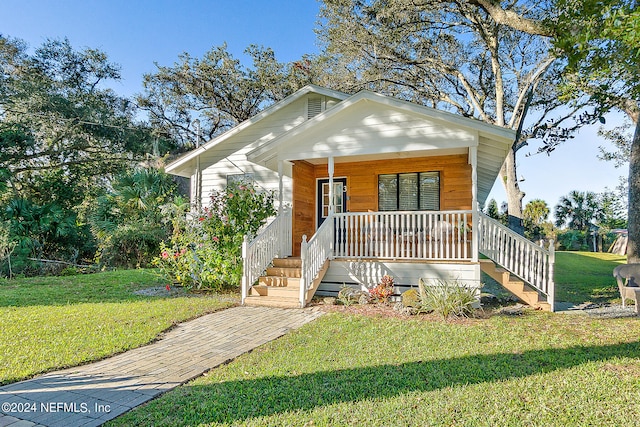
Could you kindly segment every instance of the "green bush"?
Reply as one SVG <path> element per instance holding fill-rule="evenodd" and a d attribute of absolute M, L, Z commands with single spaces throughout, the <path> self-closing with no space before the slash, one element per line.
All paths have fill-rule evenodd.
<path fill-rule="evenodd" d="M 273 203 L 274 196 L 272 192 L 257 192 L 253 185 L 242 183 L 231 184 L 225 191 L 212 192 L 209 206 L 198 212 L 185 215 L 184 209 L 174 206 L 170 218 L 173 224 L 173 233 L 170 242 L 161 244 L 160 256 L 155 258 L 154 262 L 172 282 L 177 282 L 191 289 L 218 290 L 225 287 L 237 287 L 241 284 L 242 270 L 242 242 L 245 235 L 253 237 L 271 215 L 275 214 Z"/>
<path fill-rule="evenodd" d="M 456 317 L 465 317 L 473 313 L 473 304 L 478 301 L 477 290 L 469 287 L 464 284 L 456 280 L 436 280 L 435 283 L 428 285 L 420 278 L 419 285 L 419 295 L 420 303 L 419 312 L 434 312 L 440 315 L 445 319 L 451 316 Z"/>
<path fill-rule="evenodd" d="M 172 177 L 161 170 L 150 168 L 142 168 L 126 172 L 116 177 L 112 184 L 112 189 L 97 198 L 89 213 L 88 219 L 93 233 L 97 240 L 98 246 L 95 256 L 96 261 L 103 265 L 118 267 L 147 267 L 157 255 L 160 250 L 160 243 L 169 237 L 170 227 L 163 223 L 163 216 L 161 206 L 176 200 L 176 185 Z"/>

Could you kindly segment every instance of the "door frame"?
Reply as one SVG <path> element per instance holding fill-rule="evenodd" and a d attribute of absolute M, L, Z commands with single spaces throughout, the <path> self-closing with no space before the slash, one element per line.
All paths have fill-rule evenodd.
<path fill-rule="evenodd" d="M 322 210 L 323 206 L 322 199 L 323 196 L 322 191 L 322 185 L 325 183 L 329 183 L 329 178 L 317 178 L 316 181 L 315 213 L 315 219 L 316 231 L 325 219 L 322 215 Z M 333 180 L 334 185 L 337 183 L 341 183 L 343 188 L 342 195 L 343 212 L 347 212 L 347 177 L 334 177 Z"/>

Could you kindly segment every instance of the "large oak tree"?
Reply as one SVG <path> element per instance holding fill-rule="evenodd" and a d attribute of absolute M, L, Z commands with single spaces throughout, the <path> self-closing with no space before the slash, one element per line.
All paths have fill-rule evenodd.
<path fill-rule="evenodd" d="M 328 72 L 326 80 L 334 88 L 349 92 L 367 88 L 419 103 L 443 109 L 517 131 L 517 136 L 501 172 L 508 199 L 508 209 L 511 227 L 522 230 L 522 201 L 524 194 L 519 187 L 516 166 L 516 154 L 534 138 L 542 139 L 543 144 L 538 151 L 553 150 L 554 145 L 570 136 L 572 131 L 586 120 L 572 121 L 573 116 L 584 106 L 584 98 L 568 103 L 560 99 L 556 89 L 562 65 L 550 44 L 550 31 L 544 22 L 550 6 L 548 2 L 474 0 L 469 1 L 421 0 L 324 0 L 321 10 L 321 25 L 318 31 L 324 46 L 322 61 Z M 594 120 L 593 114 L 586 121 Z"/>
<path fill-rule="evenodd" d="M 626 113 L 635 125 L 635 131 L 632 139 L 629 160 L 629 170 L 628 223 L 629 241 L 627 250 L 628 262 L 633 263 L 640 262 L 640 175 L 640 11 L 636 0 L 557 0 L 556 6 L 561 12 L 553 24 L 555 32 L 555 43 L 564 53 L 568 61 L 567 74 L 567 90 L 570 95 L 586 93 L 604 109 L 617 109 Z"/>

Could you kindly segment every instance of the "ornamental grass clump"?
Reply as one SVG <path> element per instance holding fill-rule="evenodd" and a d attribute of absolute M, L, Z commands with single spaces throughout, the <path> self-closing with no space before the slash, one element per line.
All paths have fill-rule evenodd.
<path fill-rule="evenodd" d="M 419 285 L 419 296 L 420 304 L 419 311 L 428 313 L 433 312 L 441 315 L 444 320 L 450 317 L 467 317 L 473 313 L 473 304 L 478 301 L 476 289 L 471 288 L 457 280 L 436 280 L 431 284 L 426 284 L 424 280 L 420 278 Z"/>

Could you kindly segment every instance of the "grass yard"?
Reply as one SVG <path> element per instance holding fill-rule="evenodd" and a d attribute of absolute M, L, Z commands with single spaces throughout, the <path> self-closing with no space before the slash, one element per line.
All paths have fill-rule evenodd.
<path fill-rule="evenodd" d="M 111 422 L 108 426 L 197 426 L 230 425 L 263 426 L 334 426 L 343 425 L 388 426 L 466 425 L 471 426 L 604 426 L 637 425 L 640 418 L 640 320 L 636 318 L 616 319 L 591 319 L 584 316 L 530 312 L 520 317 L 494 316 L 490 318 L 453 322 L 373 317 L 341 313 L 331 313 L 308 325 L 235 360 Z"/>
<path fill-rule="evenodd" d="M 223 298 L 215 296 L 207 297 L 171 296 L 137 296 L 133 291 L 155 287 L 164 287 L 163 282 L 151 270 L 127 270 L 84 275 L 57 277 L 43 277 L 8 280 L 0 280 L 0 385 L 27 378 L 39 373 L 101 359 L 151 342 L 163 331 L 180 322 L 232 305 L 232 300 L 227 296 Z"/>
<path fill-rule="evenodd" d="M 620 303 L 620 298 L 616 282 L 612 275 L 613 270 L 617 265 L 626 263 L 626 256 L 616 255 L 608 253 L 576 252 L 556 252 L 555 280 L 556 284 L 556 300 L 561 301 L 577 303 L 591 302 L 595 303 L 610 302 Z"/>
<path fill-rule="evenodd" d="M 434 317 L 388 318 L 346 313 L 331 313 L 308 325 L 235 360 L 111 422 L 108 426 L 205 426 L 228 425 L 263 426 L 280 425 L 332 426 L 345 425 L 390 426 L 438 425 L 499 426 L 602 426 L 637 425 L 640 415 L 640 318 L 598 319 L 576 314 L 557 314 L 529 311 L 521 316 L 492 315 L 487 318 L 437 322 Z M 564 298 L 578 303 L 589 300 L 612 301 L 620 298 L 605 289 L 616 285 L 610 272 L 623 259 L 605 254 L 559 253 L 556 280 Z"/>

